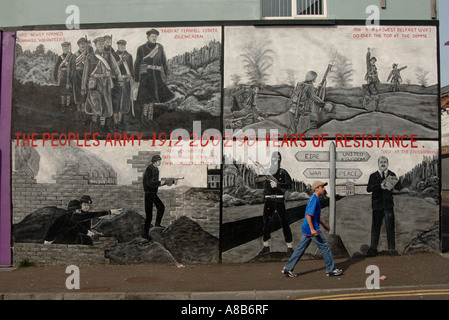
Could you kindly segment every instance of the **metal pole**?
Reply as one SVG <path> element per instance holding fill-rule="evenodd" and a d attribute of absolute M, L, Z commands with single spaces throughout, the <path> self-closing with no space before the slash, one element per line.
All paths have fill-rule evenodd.
<path fill-rule="evenodd" d="M 336 232 L 336 201 L 335 196 L 336 174 L 336 150 L 335 143 L 331 142 L 329 147 L 330 159 L 330 165 L 329 163 L 330 168 L 329 185 L 328 191 L 329 203 L 329 220 L 330 234 L 335 236 Z"/>

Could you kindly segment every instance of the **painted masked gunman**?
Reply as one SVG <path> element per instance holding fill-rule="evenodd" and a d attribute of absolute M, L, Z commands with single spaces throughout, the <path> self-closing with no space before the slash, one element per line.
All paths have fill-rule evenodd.
<path fill-rule="evenodd" d="M 281 168 L 282 155 L 278 152 L 274 152 L 271 157 L 271 166 L 268 170 L 264 186 L 264 200 L 263 223 L 263 242 L 264 246 L 259 254 L 266 254 L 270 252 L 271 226 L 271 221 L 275 213 L 279 215 L 282 227 L 284 237 L 287 248 L 287 253 L 293 252 L 292 245 L 292 235 L 289 218 L 286 211 L 285 204 L 285 192 L 292 187 L 292 180 L 289 174 L 286 170 Z"/>

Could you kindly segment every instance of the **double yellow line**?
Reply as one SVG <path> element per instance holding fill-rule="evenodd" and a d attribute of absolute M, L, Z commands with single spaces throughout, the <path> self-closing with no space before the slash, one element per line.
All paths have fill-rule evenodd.
<path fill-rule="evenodd" d="M 430 289 L 426 290 L 419 290 L 397 291 L 373 292 L 342 294 L 310 297 L 298 300 L 347 300 L 370 299 L 378 299 L 396 297 L 398 298 L 403 297 L 424 296 L 439 295 L 447 295 L 449 300 L 449 289 Z"/>

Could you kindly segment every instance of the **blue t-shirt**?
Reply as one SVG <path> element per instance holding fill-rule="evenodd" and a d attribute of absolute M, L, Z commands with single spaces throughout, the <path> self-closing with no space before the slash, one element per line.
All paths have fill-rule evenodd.
<path fill-rule="evenodd" d="M 312 217 L 312 223 L 316 231 L 319 233 L 321 232 L 320 227 L 320 220 L 321 206 L 320 202 L 318 198 L 314 193 L 309 199 L 309 200 L 306 207 L 305 215 L 302 226 L 302 235 L 308 236 L 312 236 L 312 235 L 309 224 L 306 217 L 308 215 Z"/>

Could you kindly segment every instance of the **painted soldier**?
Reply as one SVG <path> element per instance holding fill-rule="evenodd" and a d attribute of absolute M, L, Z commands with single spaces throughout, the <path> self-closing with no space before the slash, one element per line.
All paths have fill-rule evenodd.
<path fill-rule="evenodd" d="M 121 92 L 119 103 L 117 110 L 114 110 L 114 124 L 118 130 L 122 120 L 122 116 L 129 113 L 131 111 L 134 116 L 134 111 L 132 91 L 134 84 L 134 80 L 133 59 L 132 55 L 126 50 L 126 44 L 127 44 L 125 40 L 118 40 L 117 43 L 117 51 L 115 52 L 116 60 L 118 57 L 117 63 L 120 69 L 121 74 L 124 81 Z"/>
<path fill-rule="evenodd" d="M 93 245 L 93 241 L 91 237 L 92 233 L 90 224 L 92 219 L 102 217 L 108 215 L 116 215 L 120 213 L 122 209 L 117 209 L 95 212 L 83 211 L 81 202 L 77 200 L 73 200 L 69 202 L 66 213 L 55 220 L 46 231 L 44 238 L 44 244 L 74 244 Z"/>
<path fill-rule="evenodd" d="M 116 61 L 111 54 L 111 52 L 104 51 L 104 38 L 100 37 L 93 40 L 95 47 L 95 51 L 89 54 L 84 67 L 82 81 L 82 94 L 87 93 L 85 112 L 92 117 L 91 128 L 91 132 L 99 131 L 101 133 L 105 133 L 105 122 L 107 117 L 111 117 L 113 113 L 112 101 L 112 97 L 111 93 L 113 84 L 112 75 L 117 77 L 119 86 L 123 85 L 123 79 Z"/>
<path fill-rule="evenodd" d="M 86 98 L 85 94 L 81 94 L 81 88 L 82 78 L 85 62 L 87 58 L 88 53 L 92 50 L 87 39 L 82 37 L 77 42 L 79 48 L 78 51 L 71 55 L 69 63 L 69 70 L 68 81 L 69 85 L 73 88 L 73 92 L 74 102 L 77 108 L 76 119 L 81 119 L 81 114 L 85 109 L 85 104 Z"/>
<path fill-rule="evenodd" d="M 387 79 L 387 82 L 391 81 L 393 88 L 393 92 L 398 91 L 400 91 L 400 86 L 402 82 L 402 78 L 400 72 L 405 69 L 407 68 L 407 66 L 401 67 L 403 68 L 398 68 L 398 64 L 396 63 L 395 62 L 392 66 L 392 70 L 389 75 Z"/>
<path fill-rule="evenodd" d="M 266 112 L 262 112 L 258 109 L 256 101 L 257 95 L 260 89 L 258 85 L 254 84 L 255 85 L 251 85 L 250 89 L 244 89 L 238 90 L 232 94 L 232 102 L 231 111 L 234 118 L 232 122 L 231 128 L 241 128 L 257 122 L 266 120 L 262 116 L 262 115 L 266 116 Z"/>
<path fill-rule="evenodd" d="M 325 106 L 325 102 L 316 94 L 316 90 L 313 84 L 317 77 L 317 73 L 313 71 L 308 71 L 304 82 L 298 83 L 292 93 L 291 98 L 292 106 L 289 113 L 290 117 L 290 126 L 288 130 L 288 135 L 296 134 L 300 116 L 303 115 L 309 116 L 310 120 L 310 128 L 315 130 L 318 126 L 318 118 L 319 108 Z"/>
<path fill-rule="evenodd" d="M 376 58 L 371 56 L 370 48 L 369 47 L 366 56 L 366 61 L 367 71 L 365 75 L 365 79 L 367 82 L 367 84 L 364 84 L 363 87 L 365 94 L 363 101 L 363 108 L 368 109 L 367 105 L 370 100 L 374 99 L 375 103 L 375 107 L 374 110 L 376 110 L 379 103 L 379 99 L 380 99 L 378 90 L 377 85 L 380 81 L 378 77 L 378 73 L 376 64 L 377 60 Z"/>
<path fill-rule="evenodd" d="M 112 35 L 106 35 L 103 37 L 105 41 L 104 50 L 105 51 L 111 52 L 115 52 L 113 48 L 112 47 Z"/>
<path fill-rule="evenodd" d="M 68 81 L 68 73 L 69 61 L 72 54 L 71 51 L 71 44 L 68 42 L 64 42 L 60 45 L 62 46 L 63 53 L 58 56 L 55 66 L 54 73 L 54 78 L 55 82 L 59 85 L 60 91 L 59 90 L 60 98 L 60 108 L 61 112 L 65 112 L 66 107 L 70 106 L 70 99 L 71 95 L 70 90 L 70 85 Z"/>
<path fill-rule="evenodd" d="M 167 60 L 165 54 L 163 46 L 156 42 L 159 35 L 158 30 L 152 29 L 146 33 L 148 41 L 137 49 L 136 60 L 134 66 L 135 84 L 139 86 L 137 101 L 143 104 L 143 110 L 141 118 L 142 123 L 146 126 L 159 126 L 153 119 L 154 109 L 155 103 L 161 103 L 166 102 L 172 99 L 174 95 L 166 85 L 164 78 L 171 78 L 167 64 Z"/>

